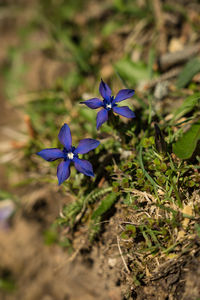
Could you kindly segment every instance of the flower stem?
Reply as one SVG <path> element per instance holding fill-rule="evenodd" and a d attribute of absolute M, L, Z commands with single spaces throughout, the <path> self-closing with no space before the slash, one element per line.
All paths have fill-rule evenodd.
<path fill-rule="evenodd" d="M 124 132 L 122 123 L 120 121 L 119 117 L 114 115 L 114 114 L 111 109 L 108 113 L 109 113 L 108 118 L 108 125 L 114 129 L 119 137 L 122 143 L 125 143 L 125 134 Z"/>

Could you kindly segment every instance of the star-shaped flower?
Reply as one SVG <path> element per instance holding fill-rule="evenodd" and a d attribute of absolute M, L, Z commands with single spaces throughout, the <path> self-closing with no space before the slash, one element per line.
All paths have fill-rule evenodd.
<path fill-rule="evenodd" d="M 72 146 L 72 139 L 70 129 L 68 125 L 64 124 L 61 129 L 58 135 L 59 142 L 64 146 L 63 150 L 55 148 L 44 149 L 37 153 L 37 154 L 47 161 L 53 161 L 59 159 L 64 159 L 60 163 L 57 168 L 57 174 L 59 185 L 65 181 L 70 175 L 70 164 L 73 162 L 77 170 L 82 173 L 88 176 L 94 177 L 93 168 L 90 162 L 86 160 L 78 158 L 78 154 L 84 154 L 96 148 L 100 143 L 100 142 L 94 139 L 89 139 L 91 138 L 81 140 L 76 148 Z"/>
<path fill-rule="evenodd" d="M 97 129 L 99 129 L 102 124 L 108 120 L 108 112 L 111 110 L 115 111 L 114 112 L 127 118 L 134 118 L 135 116 L 134 112 L 127 106 L 123 106 L 119 107 L 116 104 L 124 100 L 133 96 L 134 94 L 134 90 L 130 89 L 123 89 L 119 91 L 115 98 L 112 96 L 112 92 L 109 86 L 108 86 L 102 79 L 99 87 L 99 91 L 102 97 L 103 97 L 103 101 L 102 101 L 98 98 L 93 98 L 86 101 L 81 102 L 81 103 L 86 104 L 89 108 L 94 109 L 100 108 L 103 107 L 103 109 L 98 112 L 97 117 Z"/>

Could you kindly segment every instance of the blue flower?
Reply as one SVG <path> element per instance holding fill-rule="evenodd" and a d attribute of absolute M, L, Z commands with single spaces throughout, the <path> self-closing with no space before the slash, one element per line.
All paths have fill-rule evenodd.
<path fill-rule="evenodd" d="M 94 139 L 89 139 L 91 138 L 81 140 L 76 148 L 72 146 L 72 139 L 70 129 L 68 125 L 64 124 L 61 129 L 58 136 L 60 143 L 64 146 L 63 150 L 55 148 L 44 149 L 36 154 L 40 156 L 47 161 L 53 161 L 59 159 L 64 159 L 60 163 L 57 168 L 57 174 L 59 185 L 65 181 L 70 175 L 70 165 L 73 161 L 76 168 L 80 172 L 88 176 L 94 176 L 92 164 L 89 161 L 78 158 L 78 154 L 84 154 L 96 148 L 100 143 L 100 142 Z"/>
<path fill-rule="evenodd" d="M 102 124 L 108 120 L 108 112 L 112 110 L 116 113 L 123 116 L 127 118 L 134 118 L 135 116 L 134 112 L 127 106 L 123 106 L 119 107 L 116 104 L 124 100 L 133 96 L 134 94 L 134 90 L 130 89 L 123 89 L 119 91 L 115 98 L 112 96 L 112 92 L 109 86 L 108 86 L 102 79 L 99 87 L 99 91 L 102 97 L 103 97 L 103 101 L 102 101 L 98 98 L 93 98 L 86 101 L 80 103 L 86 104 L 89 108 L 94 109 L 96 109 L 102 107 L 104 108 L 98 112 L 97 117 L 97 129 L 99 129 Z"/>
<path fill-rule="evenodd" d="M 10 200 L 2 200 L 4 201 L 0 201 L 0 229 L 7 229 L 9 226 L 9 222 L 8 222 L 10 217 L 11 217 L 13 213 L 15 208 L 14 203 Z"/>

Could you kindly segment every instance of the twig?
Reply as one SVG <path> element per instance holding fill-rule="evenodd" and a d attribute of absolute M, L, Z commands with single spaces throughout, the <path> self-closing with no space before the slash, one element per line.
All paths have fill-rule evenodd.
<path fill-rule="evenodd" d="M 182 68 L 183 67 L 177 67 L 165 73 L 158 78 L 151 80 L 145 83 L 144 82 L 143 89 L 145 89 L 146 90 L 152 88 L 158 83 L 163 81 L 168 80 L 174 77 L 175 77 L 181 72 Z M 141 90 L 141 87 L 140 88 Z"/>
<path fill-rule="evenodd" d="M 198 43 L 196 44 L 191 46 L 187 46 L 183 48 L 183 50 L 170 53 L 163 54 L 158 60 L 158 64 L 161 71 L 163 71 L 177 64 L 183 63 L 192 57 L 196 55 L 200 52 L 200 43 Z"/>
<path fill-rule="evenodd" d="M 166 52 L 167 50 L 167 39 L 165 27 L 165 23 L 163 14 L 162 7 L 160 0 L 154 0 L 153 3 L 154 12 L 155 16 L 156 23 L 158 32 L 159 32 L 158 42 L 159 52 L 162 54 Z"/>
<path fill-rule="evenodd" d="M 25 115 L 24 118 L 24 120 L 27 126 L 28 131 L 30 138 L 34 139 L 35 138 L 37 134 L 34 128 L 31 120 L 29 115 Z"/>
<path fill-rule="evenodd" d="M 117 243 L 119 251 L 121 257 L 126 270 L 128 274 L 130 274 L 130 270 L 129 270 L 124 258 L 122 253 L 119 241 L 119 237 L 117 235 Z"/>

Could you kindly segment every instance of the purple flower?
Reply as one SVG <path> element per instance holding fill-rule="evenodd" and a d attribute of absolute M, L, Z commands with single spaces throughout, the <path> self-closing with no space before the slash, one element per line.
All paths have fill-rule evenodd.
<path fill-rule="evenodd" d="M 10 200 L 2 200 L 4 201 L 0 201 L 0 229 L 5 229 L 9 227 L 9 225 L 8 221 L 12 214 L 13 214 L 15 207 L 14 203 Z"/>
<path fill-rule="evenodd" d="M 103 97 L 103 101 L 102 101 L 98 98 L 93 98 L 86 101 L 80 103 L 86 104 L 89 108 L 94 109 L 96 109 L 102 107 L 104 108 L 98 112 L 97 117 L 97 129 L 99 129 L 102 124 L 108 120 L 108 112 L 112 110 L 116 113 L 123 116 L 127 118 L 134 118 L 135 116 L 134 112 L 127 106 L 123 106 L 119 107 L 116 104 L 124 100 L 133 96 L 134 94 L 134 90 L 130 89 L 123 89 L 119 91 L 115 98 L 112 96 L 112 92 L 109 86 L 108 86 L 102 79 L 99 87 L 99 91 L 102 97 Z"/>
<path fill-rule="evenodd" d="M 65 181 L 70 175 L 70 165 L 73 161 L 76 168 L 80 172 L 88 176 L 94 177 L 93 168 L 90 162 L 86 160 L 78 158 L 78 154 L 84 154 L 96 148 L 100 143 L 100 142 L 94 139 L 89 139 L 91 138 L 81 140 L 76 148 L 72 146 L 72 139 L 70 129 L 68 125 L 64 124 L 61 129 L 58 136 L 60 143 L 64 146 L 63 150 L 58 149 L 56 148 L 44 149 L 36 154 L 40 156 L 44 159 L 48 161 L 53 161 L 59 159 L 64 159 L 60 163 L 57 168 L 57 174 L 59 185 Z"/>

